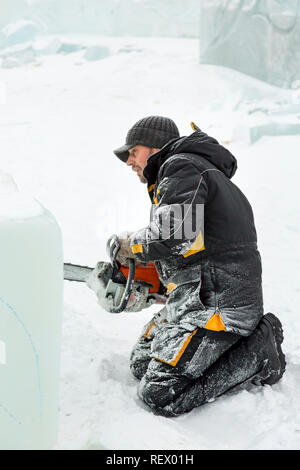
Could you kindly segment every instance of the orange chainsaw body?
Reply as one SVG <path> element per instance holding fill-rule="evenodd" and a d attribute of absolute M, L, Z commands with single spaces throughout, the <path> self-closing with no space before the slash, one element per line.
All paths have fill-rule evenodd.
<path fill-rule="evenodd" d="M 154 263 L 149 263 L 145 265 L 140 264 L 136 266 L 135 272 L 135 276 L 134 281 L 143 281 L 152 285 L 152 287 L 149 291 L 149 293 L 157 293 L 159 290 L 161 282 L 160 280 Z M 120 270 L 125 277 L 128 278 L 129 268 L 125 266 L 120 266 Z"/>

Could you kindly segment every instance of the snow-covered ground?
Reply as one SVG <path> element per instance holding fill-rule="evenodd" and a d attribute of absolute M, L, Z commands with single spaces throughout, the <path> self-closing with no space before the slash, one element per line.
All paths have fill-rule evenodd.
<path fill-rule="evenodd" d="M 265 137 L 251 146 L 239 130 L 243 117 L 237 110 L 237 103 L 249 96 L 272 103 L 279 98 L 291 98 L 288 94 L 236 73 L 221 68 L 198 65 L 198 40 L 188 39 L 120 38 L 68 38 L 77 44 L 97 44 L 109 48 L 111 54 L 102 60 L 90 61 L 84 59 L 84 50 L 65 55 L 38 56 L 33 62 L 18 68 L 0 69 L 0 130 L 1 168 L 13 175 L 20 189 L 32 194 L 54 213 L 63 231 L 65 261 L 94 265 L 97 261 L 106 259 L 105 242 L 111 233 L 142 228 L 148 221 L 150 201 L 145 187 L 140 184 L 135 174 L 113 156 L 112 150 L 123 143 L 128 129 L 138 119 L 154 113 L 174 118 L 183 136 L 192 132 L 189 123 L 194 120 L 203 130 L 225 142 L 238 159 L 239 169 L 233 180 L 245 192 L 253 207 L 262 257 L 265 310 L 278 314 L 282 321 L 285 333 L 284 351 L 287 357 L 287 372 L 278 384 L 226 396 L 176 419 L 155 416 L 136 397 L 136 381 L 129 372 L 129 354 L 142 327 L 157 308 L 153 307 L 143 312 L 113 315 L 100 310 L 93 293 L 84 285 L 65 282 L 60 408 L 60 429 L 57 449 L 92 449 L 104 447 L 108 449 L 300 449 L 300 325 L 298 308 L 300 297 L 299 275 L 300 267 L 299 240 L 299 158 L 300 136 Z"/>

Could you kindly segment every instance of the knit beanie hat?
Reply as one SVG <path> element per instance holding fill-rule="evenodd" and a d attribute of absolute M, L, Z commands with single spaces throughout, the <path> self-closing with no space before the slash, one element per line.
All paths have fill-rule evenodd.
<path fill-rule="evenodd" d="M 181 137 L 180 136 L 178 129 L 174 121 L 168 118 L 159 116 L 150 116 L 142 119 L 135 123 L 132 128 L 128 131 L 125 144 L 121 147 L 115 150 L 114 153 L 118 158 L 124 162 L 126 162 L 129 156 L 129 152 L 128 151 L 136 145 L 142 145 L 154 148 L 161 148 L 172 139 Z"/>

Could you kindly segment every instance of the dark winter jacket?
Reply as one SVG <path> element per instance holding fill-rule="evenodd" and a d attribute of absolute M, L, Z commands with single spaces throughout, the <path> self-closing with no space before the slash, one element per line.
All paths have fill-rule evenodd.
<path fill-rule="evenodd" d="M 256 231 L 251 207 L 243 192 L 229 180 L 236 173 L 237 165 L 236 158 L 213 138 L 200 131 L 196 131 L 190 136 L 172 140 L 158 152 L 150 157 L 144 170 L 144 175 L 148 182 L 148 192 L 153 203 L 149 225 L 132 236 L 131 241 L 132 250 L 141 262 L 154 261 L 162 281 L 168 289 L 169 294 L 167 306 L 169 322 L 182 325 L 191 330 L 196 327 L 234 332 L 243 335 L 248 335 L 253 331 L 263 314 L 263 308 L 261 278 L 261 261 L 257 246 Z M 199 232 L 193 233 L 182 229 L 187 221 L 192 222 Z M 169 236 L 165 236 L 165 225 L 171 225 Z"/>

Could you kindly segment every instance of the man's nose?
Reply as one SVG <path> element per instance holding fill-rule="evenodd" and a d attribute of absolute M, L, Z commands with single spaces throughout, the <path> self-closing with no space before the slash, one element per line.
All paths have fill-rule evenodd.
<path fill-rule="evenodd" d="M 129 166 L 132 166 L 133 164 L 133 158 L 130 156 L 129 156 L 126 163 L 128 167 Z"/>

